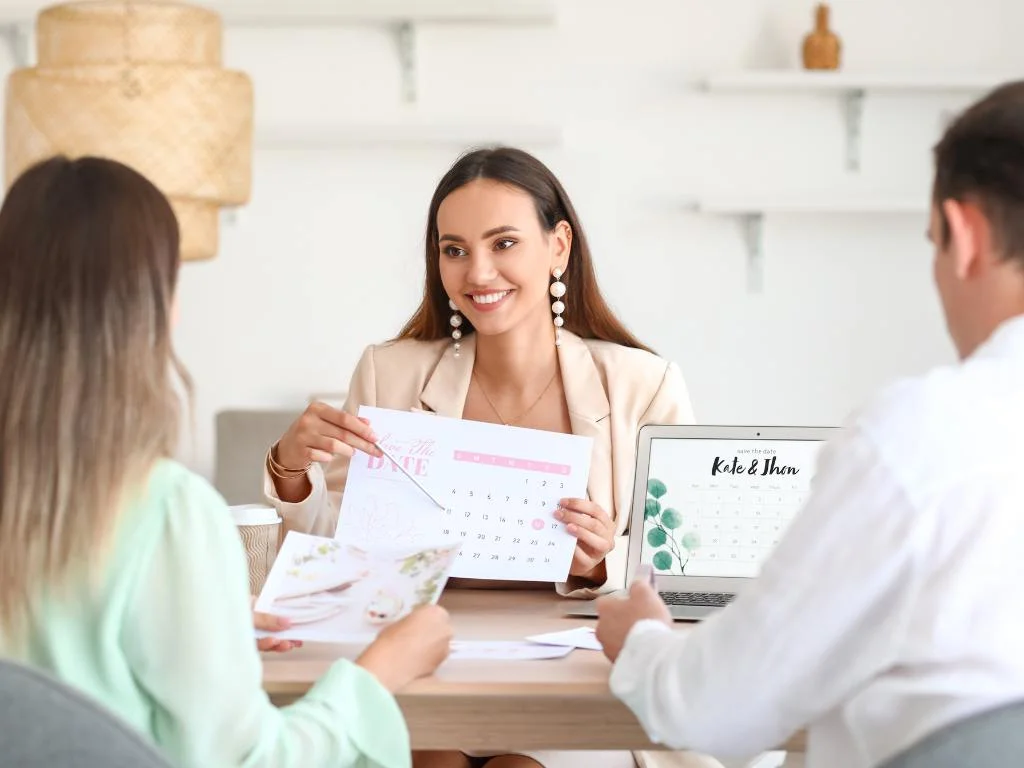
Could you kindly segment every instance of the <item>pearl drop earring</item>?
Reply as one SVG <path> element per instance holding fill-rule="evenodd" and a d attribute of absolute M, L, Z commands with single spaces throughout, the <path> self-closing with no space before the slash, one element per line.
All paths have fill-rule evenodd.
<path fill-rule="evenodd" d="M 554 281 L 550 286 L 549 291 L 551 295 L 555 300 L 552 304 L 553 322 L 555 329 L 555 342 L 556 346 L 561 346 L 561 330 L 564 324 L 564 320 L 561 315 L 565 311 L 566 307 L 565 303 L 561 300 L 565 295 L 567 290 L 566 286 L 560 279 L 563 274 L 561 268 L 555 268 L 552 273 Z"/>
<path fill-rule="evenodd" d="M 457 306 L 453 300 L 449 299 L 449 306 L 453 313 L 450 318 L 450 324 L 452 328 L 451 337 L 454 343 L 454 357 L 459 358 L 460 340 L 462 336 L 461 326 L 463 321 Z"/>

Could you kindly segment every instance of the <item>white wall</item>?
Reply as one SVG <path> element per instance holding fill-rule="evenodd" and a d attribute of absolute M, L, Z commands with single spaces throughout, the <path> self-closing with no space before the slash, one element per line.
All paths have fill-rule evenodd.
<path fill-rule="evenodd" d="M 603 288 L 628 325 L 665 356 L 678 361 L 688 379 L 698 416 L 703 422 L 832 424 L 885 380 L 953 359 L 932 287 L 924 218 L 911 215 L 791 215 L 767 220 L 765 290 L 747 293 L 744 243 L 736 220 L 688 213 L 682 203 L 693 193 L 819 190 L 822 195 L 865 190 L 926 198 L 940 111 L 963 103 L 939 96 L 868 97 L 862 173 L 844 170 L 841 110 L 836 97 L 704 94 L 690 88 L 688 78 L 746 67 L 798 67 L 799 44 L 813 17 L 811 0 L 558 0 L 555 28 L 426 27 L 419 36 L 421 108 L 427 112 L 528 121 L 560 120 L 565 142 L 536 151 L 562 178 L 580 212 L 592 243 Z M 183 456 L 201 471 L 212 472 L 213 413 L 227 407 L 301 407 L 310 392 L 343 389 L 363 346 L 392 336 L 416 305 L 421 289 L 423 224 L 432 187 L 458 153 L 453 147 L 352 147 L 325 150 L 261 149 L 255 157 L 253 199 L 233 224 L 223 226 L 219 258 L 183 267 L 177 348 L 197 381 L 198 449 Z M 399 71 L 392 38 L 377 28 L 315 31 L 228 30 L 226 62 L 254 76 L 259 125 L 315 126 L 391 113 L 399 108 Z M 1024 72 L 1023 15 L 1016 0 L 835 0 L 833 20 L 845 43 L 844 68 L 893 71 Z"/>

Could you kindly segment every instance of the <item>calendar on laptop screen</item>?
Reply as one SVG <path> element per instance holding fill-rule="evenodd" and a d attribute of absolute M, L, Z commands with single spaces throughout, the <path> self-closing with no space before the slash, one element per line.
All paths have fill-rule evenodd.
<path fill-rule="evenodd" d="M 755 577 L 760 567 L 806 499 L 823 440 L 788 440 L 708 439 L 688 438 L 655 438 L 651 441 L 641 562 L 653 565 L 656 574 L 714 577 Z"/>

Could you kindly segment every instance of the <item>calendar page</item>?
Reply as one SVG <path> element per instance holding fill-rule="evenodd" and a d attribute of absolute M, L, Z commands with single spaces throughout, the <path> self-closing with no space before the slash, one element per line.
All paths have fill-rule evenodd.
<path fill-rule="evenodd" d="M 561 582 L 567 579 L 576 541 L 552 515 L 562 498 L 585 498 L 593 440 L 584 437 L 364 406 L 358 413 L 369 420 L 382 445 L 441 505 L 434 504 L 391 460 L 356 452 L 352 460 L 342 500 L 336 538 L 370 547 L 386 543 L 407 545 L 454 540 L 462 544 L 450 576 L 460 578 Z"/>
<path fill-rule="evenodd" d="M 644 539 L 641 545 L 641 563 L 651 564 L 657 574 L 726 577 L 754 577 L 796 513 L 804 504 L 823 441 L 656 438 L 652 441 L 645 509 Z"/>

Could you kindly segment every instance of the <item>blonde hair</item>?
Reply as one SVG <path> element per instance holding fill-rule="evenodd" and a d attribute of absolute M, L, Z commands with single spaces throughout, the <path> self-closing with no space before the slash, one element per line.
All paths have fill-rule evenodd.
<path fill-rule="evenodd" d="M 26 633 L 34 602 L 41 593 L 54 594 L 75 582 L 98 575 L 119 517 L 132 492 L 142 486 L 157 459 L 172 454 L 177 440 L 179 403 L 171 373 L 176 368 L 188 390 L 189 380 L 173 354 L 170 331 L 173 298 L 179 263 L 178 223 L 166 198 L 143 176 L 124 165 L 108 159 L 56 157 L 31 167 L 14 182 L 0 208 L 0 577 L 0 633 L 12 644 Z"/>

